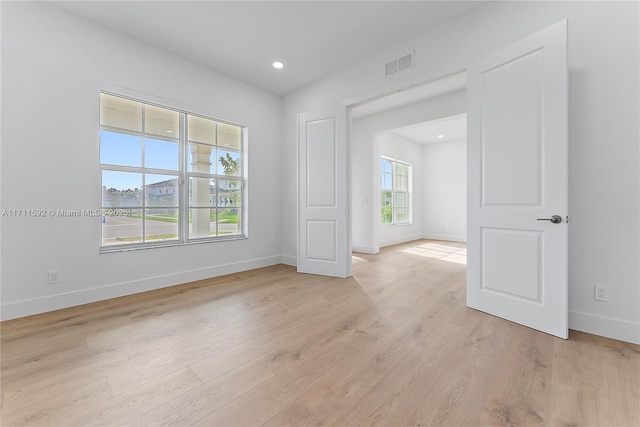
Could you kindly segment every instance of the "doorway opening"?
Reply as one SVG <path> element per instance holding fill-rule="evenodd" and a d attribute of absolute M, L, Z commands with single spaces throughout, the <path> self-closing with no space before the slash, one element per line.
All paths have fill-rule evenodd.
<path fill-rule="evenodd" d="M 351 161 L 352 252 L 377 254 L 381 247 L 422 239 L 445 241 L 466 242 L 466 72 L 461 72 L 410 89 L 351 106 L 350 139 Z M 407 180 L 403 175 L 410 170 Z"/>

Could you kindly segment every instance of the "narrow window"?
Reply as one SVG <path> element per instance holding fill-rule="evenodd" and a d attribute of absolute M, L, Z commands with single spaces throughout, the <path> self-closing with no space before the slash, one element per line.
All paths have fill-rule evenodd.
<path fill-rule="evenodd" d="M 410 164 L 384 157 L 382 156 L 380 166 L 380 178 L 381 224 L 385 225 L 406 224 L 410 222 L 410 176 L 411 166 Z"/>

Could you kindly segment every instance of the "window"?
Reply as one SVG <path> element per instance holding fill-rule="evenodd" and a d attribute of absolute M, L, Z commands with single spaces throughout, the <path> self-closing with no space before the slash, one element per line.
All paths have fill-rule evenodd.
<path fill-rule="evenodd" d="M 246 133 L 245 127 L 106 93 L 100 93 L 100 165 L 102 176 L 102 231 L 101 248 L 106 251 L 126 247 L 144 247 L 209 240 L 245 237 L 243 226 L 244 188 L 243 168 L 244 160 L 243 143 Z"/>
<path fill-rule="evenodd" d="M 381 225 L 406 224 L 410 222 L 410 177 L 411 165 L 384 157 L 382 157 L 380 165 L 381 211 Z"/>

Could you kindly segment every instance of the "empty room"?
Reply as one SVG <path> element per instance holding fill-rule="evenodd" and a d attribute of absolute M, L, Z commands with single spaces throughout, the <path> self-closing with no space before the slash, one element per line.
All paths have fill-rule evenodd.
<path fill-rule="evenodd" d="M 0 322 L 0 423 L 4 426 L 212 426 L 295 425 L 474 426 L 513 425 L 640 426 L 640 5 L 639 1 L 293 1 L 1 1 L 0 6 Z"/>

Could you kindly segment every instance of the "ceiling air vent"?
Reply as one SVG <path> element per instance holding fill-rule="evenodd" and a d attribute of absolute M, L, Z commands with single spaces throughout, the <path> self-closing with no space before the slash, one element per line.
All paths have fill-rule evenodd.
<path fill-rule="evenodd" d="M 394 60 L 386 63 L 385 66 L 385 76 L 391 75 L 392 74 L 398 71 L 398 60 L 396 59 Z"/>
<path fill-rule="evenodd" d="M 397 72 L 400 71 L 412 68 L 414 67 L 414 53 L 410 51 L 410 53 L 402 55 L 395 59 L 386 63 L 385 66 L 385 76 L 388 76 Z"/>
<path fill-rule="evenodd" d="M 398 67 L 399 71 L 411 68 L 413 67 L 413 53 L 409 53 L 409 54 L 402 56 L 398 58 Z"/>

